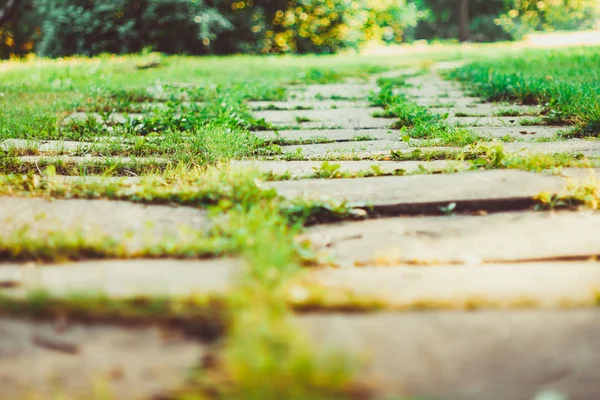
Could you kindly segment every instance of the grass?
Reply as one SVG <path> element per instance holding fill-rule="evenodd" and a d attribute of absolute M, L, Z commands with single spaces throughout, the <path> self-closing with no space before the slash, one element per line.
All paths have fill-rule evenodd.
<path fill-rule="evenodd" d="M 472 63 L 454 72 L 452 76 L 464 81 L 474 93 L 489 101 L 517 101 L 523 104 L 541 105 L 545 123 L 558 124 L 573 124 L 577 128 L 573 133 L 572 137 L 600 136 L 600 73 L 597 66 L 600 62 L 598 48 L 589 47 L 560 50 L 523 50 L 511 57 L 492 57 Z M 548 68 L 538 68 L 543 64 Z"/>
<path fill-rule="evenodd" d="M 361 382 L 356 361 L 347 355 L 318 353 L 293 321 L 292 311 L 317 309 L 368 310 L 382 306 L 378 302 L 346 295 L 312 293 L 307 297 L 290 287 L 302 268 L 320 263 L 319 256 L 301 235 L 305 226 L 317 222 L 364 218 L 372 212 L 367 208 L 353 208 L 342 202 L 287 200 L 261 184 L 268 176 L 252 170 L 229 168 L 228 160 L 277 155 L 291 160 L 308 158 L 300 151 L 282 156 L 281 142 L 258 139 L 252 132 L 272 128 L 266 121 L 253 118 L 248 105 L 249 100 L 280 101 L 286 98 L 288 84 L 333 83 L 426 60 L 455 57 L 456 49 L 434 55 L 420 54 L 403 57 L 310 56 L 302 57 L 208 57 L 160 56 L 160 67 L 140 70 L 136 67 L 149 61 L 143 55 L 47 60 L 11 61 L 0 64 L 0 139 L 27 139 L 26 146 L 0 150 L 0 195 L 79 199 L 100 198 L 150 204 L 174 204 L 207 209 L 213 224 L 207 232 L 183 231 L 180 235 L 157 237 L 134 248 L 125 240 L 68 226 L 40 232 L 26 226 L 0 234 L 0 259 L 19 261 L 60 261 L 107 257 L 176 257 L 195 258 L 228 255 L 244 259 L 246 266 L 229 292 L 219 297 L 110 299 L 100 295 L 83 295 L 58 298 L 39 291 L 21 299 L 0 296 L 0 314 L 52 318 L 61 315 L 84 320 L 172 323 L 207 339 L 218 340 L 208 357 L 211 361 L 192 373 L 190 383 L 170 396 L 179 399 L 367 399 L 373 394 Z M 448 124 L 445 116 L 431 113 L 391 89 L 406 87 L 406 75 L 377 81 L 382 90 L 370 100 L 385 109 L 380 116 L 397 118 L 402 138 L 412 144 L 458 146 L 462 149 L 395 151 L 370 158 L 385 161 L 420 160 L 455 160 L 471 169 L 517 168 L 533 171 L 549 170 L 558 173 L 563 166 L 588 166 L 592 162 L 569 155 L 508 154 L 496 143 L 481 145 L 482 139 L 468 130 Z M 563 79 L 556 75 L 552 81 L 570 90 L 553 92 L 551 79 L 535 99 L 542 105 L 545 121 L 576 122 L 576 135 L 587 135 L 595 117 L 592 101 L 574 115 L 576 83 L 594 89 L 589 73 L 580 69 L 581 76 L 568 72 Z M 334 160 L 361 158 L 357 152 L 349 155 L 332 154 L 311 175 L 323 179 L 389 174 L 378 167 L 348 175 Z M 477 69 L 487 65 L 485 59 L 462 69 L 458 76 L 473 83 L 473 90 L 485 93 L 489 69 L 480 75 Z M 597 188 L 579 185 L 566 200 L 550 197 L 549 203 L 578 201 L 597 208 Z M 86 145 L 76 150 L 42 151 L 41 140 L 76 141 Z M 492 71 L 491 78 L 511 76 L 511 60 L 493 61 L 502 72 Z M 114 112 L 145 114 L 141 119 L 127 118 L 120 123 L 107 123 Z M 83 164 L 49 157 L 61 154 L 88 157 L 94 161 Z M 66 117 L 75 112 L 97 113 L 101 116 L 64 123 Z M 65 180 L 60 175 L 98 175 L 100 179 Z M 595 55 L 580 50 L 566 54 L 596 61 Z M 408 309 L 429 309 L 442 306 L 422 301 Z M 509 100 L 527 92 L 505 88 Z M 18 158 L 24 155 L 42 156 L 31 163 Z M 103 179 L 113 175 L 134 176 L 130 179 Z M 423 167 L 414 173 L 441 172 Z M 360 134 L 353 140 L 370 140 L 371 136 Z M 390 175 L 403 175 L 405 170 L 389 171 Z M 534 97 L 523 96 L 523 103 Z"/>
<path fill-rule="evenodd" d="M 392 90 L 392 86 L 382 86 L 379 93 L 371 97 L 372 104 L 385 107 L 384 111 L 375 115 L 381 117 L 396 117 L 396 121 L 391 127 L 395 129 L 400 129 L 400 134 L 404 141 L 409 142 L 413 139 L 427 139 L 427 142 L 420 141 L 419 146 L 455 146 L 460 147 L 469 145 L 486 140 L 470 130 L 447 123 L 448 113 L 442 115 L 432 112 L 426 107 L 421 106 L 401 94 L 395 94 Z"/>

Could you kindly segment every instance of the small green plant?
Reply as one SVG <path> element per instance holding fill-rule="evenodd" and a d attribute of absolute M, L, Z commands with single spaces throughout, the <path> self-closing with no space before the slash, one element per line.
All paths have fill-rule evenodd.
<path fill-rule="evenodd" d="M 331 164 L 327 161 L 325 161 L 318 167 L 314 167 L 314 173 L 316 177 L 323 178 L 329 178 L 327 179 L 336 178 L 341 178 L 342 174 L 340 170 L 342 164 Z"/>
<path fill-rule="evenodd" d="M 296 116 L 295 118 L 296 122 L 300 124 L 301 123 L 310 122 L 313 120 L 308 117 L 302 116 Z"/>

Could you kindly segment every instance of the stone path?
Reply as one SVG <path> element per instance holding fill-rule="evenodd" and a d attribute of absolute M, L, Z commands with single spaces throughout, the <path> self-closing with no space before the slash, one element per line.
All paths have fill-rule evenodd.
<path fill-rule="evenodd" d="M 468 171 L 469 162 L 432 161 L 369 161 L 364 158 L 395 152 L 464 150 L 459 148 L 432 148 L 402 141 L 400 132 L 389 128 L 392 119 L 375 126 L 367 116 L 375 110 L 359 100 L 351 107 L 346 97 L 363 98 L 368 91 L 377 91 L 372 82 L 359 83 L 312 86 L 300 92 L 303 106 L 319 109 L 286 111 L 299 102 L 277 103 L 278 110 L 256 112 L 274 126 L 285 123 L 285 130 L 259 134 L 282 145 L 283 158 L 245 163 L 292 180 L 269 183 L 288 198 L 304 197 L 324 201 L 343 201 L 385 218 L 310 227 L 307 235 L 331 266 L 312 269 L 301 276 L 296 284 L 322 294 L 307 303 L 337 304 L 351 310 L 354 304 L 374 303 L 378 311 L 347 314 L 323 311 L 298 315 L 298 321 L 322 348 L 342 349 L 367 359 L 366 375 L 375 381 L 382 394 L 426 396 L 438 399 L 530 399 L 545 390 L 555 390 L 570 399 L 585 399 L 600 396 L 599 358 L 589 352 L 599 345 L 600 313 L 596 308 L 600 286 L 600 264 L 594 261 L 600 254 L 600 214 L 594 211 L 533 211 L 534 197 L 543 192 L 565 194 L 569 183 L 587 178 L 596 171 L 567 169 L 559 175 L 510 170 Z M 503 141 L 507 152 L 584 155 L 592 158 L 600 156 L 599 141 L 558 140 L 556 134 L 567 127 L 531 124 L 540 109 L 511 104 L 487 104 L 464 94 L 457 83 L 443 81 L 435 72 L 406 79 L 412 86 L 400 90 L 419 103 L 449 117 L 448 123 L 467 126 L 483 138 Z M 339 96 L 347 91 L 342 109 L 324 113 L 334 100 L 321 107 L 321 99 Z M 362 177 L 370 169 L 383 174 L 446 171 L 440 174 Z M 311 119 L 311 123 L 293 122 L 299 114 Z M 338 162 L 331 177 L 343 179 L 320 179 Z M 341 293 L 351 294 L 340 304 L 335 296 Z M 350 127 L 350 115 L 363 122 Z M 311 161 L 284 161 L 303 157 Z M 321 125 L 329 129 L 312 129 Z"/>
<path fill-rule="evenodd" d="M 282 147 L 281 155 L 231 162 L 236 167 L 253 167 L 277 179 L 263 184 L 288 199 L 306 198 L 361 208 L 368 219 L 326 224 L 318 219 L 305 232 L 324 264 L 302 272 L 290 286 L 299 290 L 299 299 L 291 298 L 298 326 L 307 330 L 319 349 L 341 349 L 366 360 L 363 378 L 375 383 L 381 397 L 406 395 L 442 399 L 531 399 L 544 390 L 555 390 L 573 400 L 600 397 L 600 312 L 597 308 L 600 290 L 600 212 L 579 209 L 534 211 L 538 194 L 569 194 L 569 185 L 587 179 L 599 170 L 569 168 L 561 171 L 477 170 L 470 161 L 456 160 L 447 154 L 473 149 L 427 145 L 426 141 L 404 140 L 402 131 L 390 128 L 395 120 L 372 116 L 382 110 L 369 102 L 370 93 L 378 93 L 377 78 L 418 72 L 407 70 L 375 75 L 370 80 L 291 87 L 286 101 L 247 103 L 257 120 L 263 118 L 272 129 L 254 134 Z M 76 321 L 46 323 L 4 316 L 0 318 L 0 388 L 11 398 L 26 398 L 32 390 L 46 397 L 57 382 L 72 396 L 90 396 L 89 382 L 97 378 L 125 399 L 150 398 L 178 386 L 206 351 L 207 345 L 182 334 L 181 330 L 145 325 L 135 327 L 106 322 L 87 325 Z M 206 260 L 143 259 L 82 261 L 68 264 L 0 263 L 0 299 L 23 299 L 34 290 L 43 290 L 59 298 L 100 293 L 115 299 L 136 296 L 192 297 L 202 299 L 221 296 L 234 285 L 245 264 L 239 259 L 221 258 Z M 76 243 L 80 236 L 105 235 L 133 255 L 142 247 L 151 248 L 167 236 L 176 244 L 211 230 L 208 213 L 197 208 L 135 204 L 123 201 L 2 197 L 0 201 L 0 240 L 9 240 L 29 231 L 35 238 Z M 464 93 L 458 84 L 441 79 L 437 67 L 426 73 L 406 78 L 410 86 L 395 89 L 434 112 L 448 115 L 447 123 L 467 126 L 489 144 L 502 143 L 507 152 L 584 155 L 593 159 L 600 157 L 600 141 L 558 140 L 557 133 L 569 127 L 538 125 L 539 108 L 512 104 L 487 104 Z M 39 173 L 47 157 L 77 164 L 106 162 L 105 158 L 88 156 L 96 143 L 8 140 L 0 144 L 0 152 L 19 153 L 17 159 Z M 97 123 L 115 126 L 143 116 L 115 114 L 106 119 L 92 113 Z M 109 178 L 58 177 L 52 179 L 74 183 L 80 180 L 109 182 Z M 123 162 L 159 164 L 165 160 L 136 158 Z M 130 178 L 110 178 L 115 182 L 139 183 L 132 169 Z M 393 161 L 392 152 L 418 158 L 410 161 Z M 440 159 L 425 161 L 418 156 L 437 152 Z M 57 239 L 49 234 L 66 229 L 72 234 Z M 89 117 L 78 113 L 68 116 L 67 123 Z"/>

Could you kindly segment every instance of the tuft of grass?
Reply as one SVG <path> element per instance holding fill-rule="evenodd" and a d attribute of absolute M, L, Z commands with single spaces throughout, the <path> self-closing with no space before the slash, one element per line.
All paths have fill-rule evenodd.
<path fill-rule="evenodd" d="M 478 95 L 489 101 L 517 101 L 523 104 L 541 105 L 545 123 L 554 124 L 571 124 L 576 126 L 576 137 L 600 136 L 600 87 L 597 83 L 600 77 L 597 66 L 600 62 L 600 55 L 594 47 L 556 50 L 525 50 L 519 54 L 508 57 L 496 58 L 474 62 L 455 71 L 452 76 L 463 81 Z M 542 64 L 550 66 L 542 69 L 538 66 Z"/>

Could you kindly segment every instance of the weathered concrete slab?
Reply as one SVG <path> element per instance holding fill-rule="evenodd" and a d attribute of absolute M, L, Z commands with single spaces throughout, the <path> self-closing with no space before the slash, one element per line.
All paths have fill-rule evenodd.
<path fill-rule="evenodd" d="M 394 119 L 376 118 L 371 115 L 378 109 L 367 108 L 367 109 L 356 108 L 354 109 L 311 110 L 267 111 L 260 111 L 254 112 L 254 117 L 258 119 L 263 119 L 271 125 L 285 127 L 292 126 L 296 126 L 307 129 L 330 128 L 355 129 L 361 129 L 386 128 L 394 122 Z"/>
<path fill-rule="evenodd" d="M 537 259 L 583 258 L 600 255 L 600 244 L 596 238 L 600 235 L 600 213 L 589 211 L 565 212 L 528 212 L 502 213 L 479 216 L 456 215 L 449 217 L 388 218 L 313 227 L 309 236 L 317 246 L 325 247 L 341 264 L 395 264 L 412 262 L 421 263 L 459 263 L 508 262 Z"/>
<path fill-rule="evenodd" d="M 448 400 L 531 400 L 539 391 L 553 389 L 573 400 L 585 400 L 600 397 L 600 358 L 595 350 L 600 347 L 600 311 L 593 309 L 581 310 L 530 310 L 471 312 L 383 313 L 366 314 L 316 314 L 299 317 L 300 325 L 307 329 L 317 346 L 322 349 L 337 349 L 352 352 L 367 359 L 370 364 L 362 376 L 377 379 L 382 392 L 387 395 L 418 396 Z"/>
<path fill-rule="evenodd" d="M 461 263 L 508 262 L 537 259 L 584 258 L 600 255 L 600 244 L 596 238 L 600 235 L 600 213 L 589 211 L 565 212 L 528 212 L 502 213 L 479 216 L 456 215 L 449 217 L 387 218 L 312 227 L 309 236 L 317 246 L 325 247 L 341 264 L 395 264 L 411 262 L 421 263 Z"/>
<path fill-rule="evenodd" d="M 473 97 L 466 96 L 462 97 L 456 97 L 452 98 L 442 97 L 420 97 L 412 99 L 417 103 L 422 106 L 435 107 L 439 107 L 443 104 L 449 104 L 453 107 L 468 107 L 476 105 L 481 102 L 481 99 Z"/>
<path fill-rule="evenodd" d="M 178 235 L 184 228 L 199 231 L 207 229 L 208 225 L 206 212 L 190 207 L 178 207 L 136 204 L 123 201 L 95 200 L 65 200 L 59 199 L 51 200 L 35 198 L 0 197 L 0 219 L 2 227 L 0 235 L 7 236 L 14 234 L 25 227 L 29 227 L 31 234 L 42 232 L 58 230 L 81 229 L 85 233 L 92 235 L 99 233 L 118 238 L 125 238 L 130 233 L 134 234 L 138 240 L 144 239 L 155 240 L 165 235 Z"/>
<path fill-rule="evenodd" d="M 74 141 L 64 141 L 44 140 L 40 141 L 36 140 L 14 139 L 7 139 L 0 143 L 0 149 L 5 151 L 16 150 L 30 150 L 42 153 L 73 153 L 89 149 L 94 145 L 94 143 Z"/>
<path fill-rule="evenodd" d="M 247 103 L 251 110 L 297 110 L 304 109 L 327 110 L 336 109 L 359 108 L 373 108 L 374 112 L 379 108 L 375 107 L 372 107 L 370 102 L 366 100 L 348 100 L 314 99 L 312 100 L 300 100 L 278 101 L 252 101 Z"/>
<path fill-rule="evenodd" d="M 89 120 L 93 120 L 96 124 L 104 124 L 104 119 L 99 113 L 85 112 L 74 112 L 65 117 L 62 122 L 63 125 L 66 125 L 74 123 L 80 123 L 85 122 Z"/>
<path fill-rule="evenodd" d="M 14 288 L 0 289 L 0 294 L 7 296 L 24 296 L 33 290 L 42 290 L 56 296 L 85 293 L 90 294 L 100 293 L 115 297 L 128 297 L 140 295 L 181 296 L 222 293 L 231 287 L 237 274 L 242 268 L 241 262 L 231 259 L 201 260 L 188 261 L 163 259 L 159 260 L 111 260 L 79 262 L 66 264 L 53 264 L 36 265 L 32 263 L 24 264 L 12 264 L 0 263 L 0 282 L 11 282 Z"/>
<path fill-rule="evenodd" d="M 415 173 L 421 171 L 460 171 L 468 168 L 468 164 L 454 161 L 439 160 L 435 161 L 404 161 L 400 162 L 388 161 L 333 161 L 328 163 L 334 165 L 339 165 L 338 171 L 343 174 L 357 174 L 364 173 L 373 174 L 373 172 L 387 174 L 396 173 L 400 175 Z M 254 168 L 266 173 L 270 173 L 278 175 L 288 175 L 294 179 L 314 176 L 315 172 L 320 170 L 324 161 L 293 161 L 232 161 L 233 166 L 249 167 Z"/>
<path fill-rule="evenodd" d="M 20 162 L 35 164 L 43 164 L 47 162 L 61 162 L 67 164 L 104 164 L 108 165 L 117 164 L 134 164 L 138 165 L 149 164 L 166 164 L 167 160 L 163 158 L 131 157 L 107 157 L 85 156 L 55 155 L 49 155 L 45 156 L 21 156 L 17 158 Z"/>
<path fill-rule="evenodd" d="M 453 117 L 457 114 L 460 116 L 497 116 L 507 112 L 518 112 L 524 116 L 529 115 L 531 116 L 540 114 L 540 108 L 536 106 L 519 105 L 515 104 L 491 103 L 481 103 L 479 104 L 474 104 L 469 107 L 433 107 L 428 110 L 440 114 L 449 113 L 449 116 Z"/>
<path fill-rule="evenodd" d="M 596 141 L 580 139 L 572 139 L 568 140 L 551 142 L 528 142 L 522 143 L 518 142 L 508 143 L 504 144 L 505 150 L 513 152 L 525 151 L 533 153 L 543 153 L 547 154 L 560 153 L 570 153 L 574 155 L 581 154 L 588 157 L 596 157 L 600 156 L 600 141 Z"/>
<path fill-rule="evenodd" d="M 564 130 L 564 127 L 539 125 L 535 125 L 533 126 L 513 126 L 491 127 L 473 127 L 472 130 L 483 136 L 490 136 L 496 138 L 503 138 L 507 137 L 519 140 L 520 141 L 534 141 L 543 138 L 553 138 L 559 131 Z"/>
<path fill-rule="evenodd" d="M 446 265 L 422 267 L 363 267 L 312 269 L 305 276 L 305 282 L 316 284 L 328 290 L 348 290 L 356 295 L 379 299 L 392 307 L 411 309 L 415 307 L 422 308 L 428 305 L 432 308 L 455 308 L 459 309 L 480 303 L 480 307 L 503 308 L 522 305 L 526 302 L 532 307 L 563 307 L 567 304 L 594 306 L 596 301 L 596 292 L 600 287 L 600 262 L 564 262 L 558 263 L 498 264 L 488 265 Z"/>
<path fill-rule="evenodd" d="M 511 209 L 532 206 L 532 198 L 542 192 L 562 192 L 566 187 L 566 181 L 560 177 L 513 170 L 495 170 L 493 171 L 478 171 L 453 174 L 363 178 L 351 179 L 291 181 L 269 183 L 269 186 L 276 188 L 281 195 L 288 197 L 306 197 L 314 199 L 332 199 L 340 201 L 344 200 L 353 205 L 361 206 L 370 205 L 380 212 L 385 213 L 412 212 L 439 212 L 439 208 L 456 202 L 456 211 L 467 209 Z"/>
<path fill-rule="evenodd" d="M 593 163 L 596 168 L 564 168 L 560 170 L 561 175 L 574 180 L 576 182 L 584 182 L 590 179 L 600 179 L 600 168 L 596 167 L 599 165 L 597 161 Z"/>
<path fill-rule="evenodd" d="M 306 129 L 304 130 L 290 130 L 268 131 L 258 131 L 253 133 L 257 136 L 269 140 L 280 140 L 292 142 L 305 141 L 317 141 L 324 139 L 338 142 L 353 141 L 357 141 L 357 139 L 363 139 L 368 138 L 372 140 L 387 139 L 398 139 L 400 135 L 398 131 L 387 129 L 321 129 Z"/>
<path fill-rule="evenodd" d="M 70 398 L 98 398 L 104 396 L 98 390 L 99 384 L 106 388 L 116 399 L 147 399 L 177 388 L 184 383 L 189 371 L 197 366 L 205 351 L 205 347 L 197 342 L 186 339 L 174 332 L 166 333 L 155 327 L 124 327 L 102 324 L 80 324 L 68 323 L 63 327 L 53 322 L 34 322 L 9 318 L 0 318 L 0 383 L 3 398 L 21 400 L 36 398 L 51 399 L 66 395 Z"/>
<path fill-rule="evenodd" d="M 374 81 L 381 78 L 393 78 L 403 76 L 416 74 L 421 72 L 421 68 L 415 67 L 407 66 L 402 68 L 371 74 L 370 78 Z"/>
<path fill-rule="evenodd" d="M 286 146 L 282 149 L 285 154 L 300 154 L 308 158 L 326 157 L 332 155 L 340 155 L 353 156 L 370 155 L 376 152 L 388 152 L 399 149 L 409 149 L 408 143 L 399 140 L 371 140 L 367 141 L 354 141 L 316 144 L 296 145 Z"/>
<path fill-rule="evenodd" d="M 144 118 L 144 114 L 140 113 L 111 113 L 106 119 L 98 113 L 88 112 L 75 112 L 68 115 L 61 124 L 66 125 L 73 123 L 83 123 L 90 119 L 94 121 L 98 124 L 117 125 L 125 124 L 135 120 L 139 120 Z"/>
<path fill-rule="evenodd" d="M 378 92 L 379 90 L 378 86 L 374 83 L 355 83 L 349 82 L 347 83 L 323 84 L 318 84 L 301 87 L 292 87 L 288 90 L 289 96 L 292 100 L 327 99 L 339 100 L 358 99 L 365 99 L 369 96 L 371 92 Z"/>
<path fill-rule="evenodd" d="M 523 121 L 531 120 L 531 117 L 502 117 L 492 116 L 490 117 L 449 117 L 447 120 L 448 123 L 457 125 L 462 126 L 494 126 L 498 127 L 513 126 L 518 126 L 522 125 Z M 528 126 L 523 126 L 523 130 L 527 130 Z"/>

